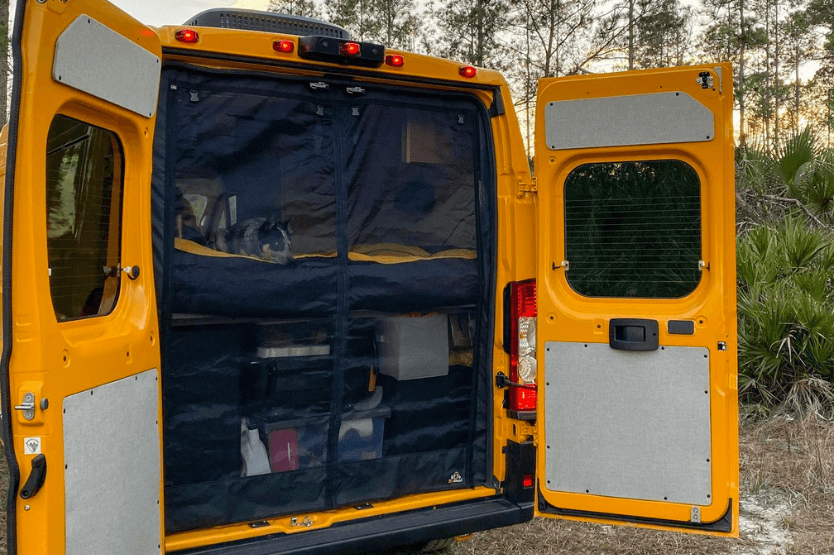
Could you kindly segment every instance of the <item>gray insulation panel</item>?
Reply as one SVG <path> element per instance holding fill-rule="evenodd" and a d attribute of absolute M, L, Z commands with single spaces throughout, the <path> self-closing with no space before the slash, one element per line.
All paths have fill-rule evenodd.
<path fill-rule="evenodd" d="M 703 142 L 713 140 L 715 136 L 714 114 L 699 101 L 684 92 L 667 92 L 650 94 L 549 102 L 545 107 L 546 144 L 552 150 L 676 143 Z"/>
<path fill-rule="evenodd" d="M 64 463 L 66 530 L 66 555 L 159 555 L 161 542 L 160 476 L 161 472 L 160 443 L 158 420 L 159 403 L 158 371 L 150 371 L 67 397 L 63 401 Z"/>
<path fill-rule="evenodd" d="M 711 440 L 708 349 L 692 347 L 669 347 L 651 352 L 631 352 L 615 350 L 606 344 L 547 342 L 545 355 L 546 451 L 546 489 L 558 492 L 588 493 L 601 496 L 702 505 L 711 504 Z"/>
<path fill-rule="evenodd" d="M 57 39 L 52 79 L 146 117 L 151 117 L 156 113 L 161 73 L 160 59 L 154 54 L 86 15 L 81 15 Z"/>

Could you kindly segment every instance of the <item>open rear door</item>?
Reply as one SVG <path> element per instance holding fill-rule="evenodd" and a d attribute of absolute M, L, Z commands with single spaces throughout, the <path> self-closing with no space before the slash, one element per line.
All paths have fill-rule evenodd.
<path fill-rule="evenodd" d="M 543 80 L 539 85 L 536 145 L 539 204 L 538 303 L 539 400 L 538 409 L 538 510 L 539 515 L 727 535 L 737 535 L 738 505 L 737 365 L 733 128 L 733 83 L 730 65 L 689 67 Z"/>
<path fill-rule="evenodd" d="M 151 155 L 160 76 L 160 41 L 154 32 L 103 0 L 18 0 L 14 38 L 14 86 L 9 129 L 3 235 L 3 356 L 2 360 L 3 438 L 11 473 L 8 509 L 9 553 L 22 555 L 155 554 L 162 552 L 162 498 L 158 328 L 153 287 L 150 204 Z"/>

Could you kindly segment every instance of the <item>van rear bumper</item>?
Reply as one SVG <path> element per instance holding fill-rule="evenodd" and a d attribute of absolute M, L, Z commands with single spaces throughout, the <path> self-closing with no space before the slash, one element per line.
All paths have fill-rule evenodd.
<path fill-rule="evenodd" d="M 290 555 L 359 554 L 407 545 L 424 543 L 435 539 L 452 537 L 527 522 L 533 518 L 533 503 L 515 504 L 501 497 L 458 504 L 419 510 L 351 522 L 321 530 L 291 535 L 279 535 L 248 541 L 175 552 L 179 555 Z"/>

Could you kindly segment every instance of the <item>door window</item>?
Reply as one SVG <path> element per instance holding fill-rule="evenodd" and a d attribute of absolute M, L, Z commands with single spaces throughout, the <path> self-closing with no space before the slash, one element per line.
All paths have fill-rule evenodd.
<path fill-rule="evenodd" d="M 59 322 L 110 314 L 116 304 L 120 286 L 120 257 L 123 181 L 123 150 L 118 137 L 110 131 L 58 114 L 52 122 L 47 141 L 46 187 L 47 243 L 51 292 L 54 309 Z"/>
<path fill-rule="evenodd" d="M 567 279 L 572 288 L 580 294 L 591 297 L 680 298 L 692 293 L 701 280 L 701 184 L 696 170 L 685 162 L 678 160 L 593 163 L 581 165 L 571 172 L 565 182 L 565 223 L 566 259 L 569 263 Z"/>

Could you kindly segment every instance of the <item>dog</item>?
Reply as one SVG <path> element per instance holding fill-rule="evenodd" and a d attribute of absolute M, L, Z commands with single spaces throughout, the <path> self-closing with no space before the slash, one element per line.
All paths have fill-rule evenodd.
<path fill-rule="evenodd" d="M 272 218 L 254 218 L 235 225 L 226 233 L 220 233 L 216 242 L 218 250 L 228 253 L 255 257 L 269 262 L 286 265 L 294 261 L 291 250 L 291 222 L 282 223 Z"/>

